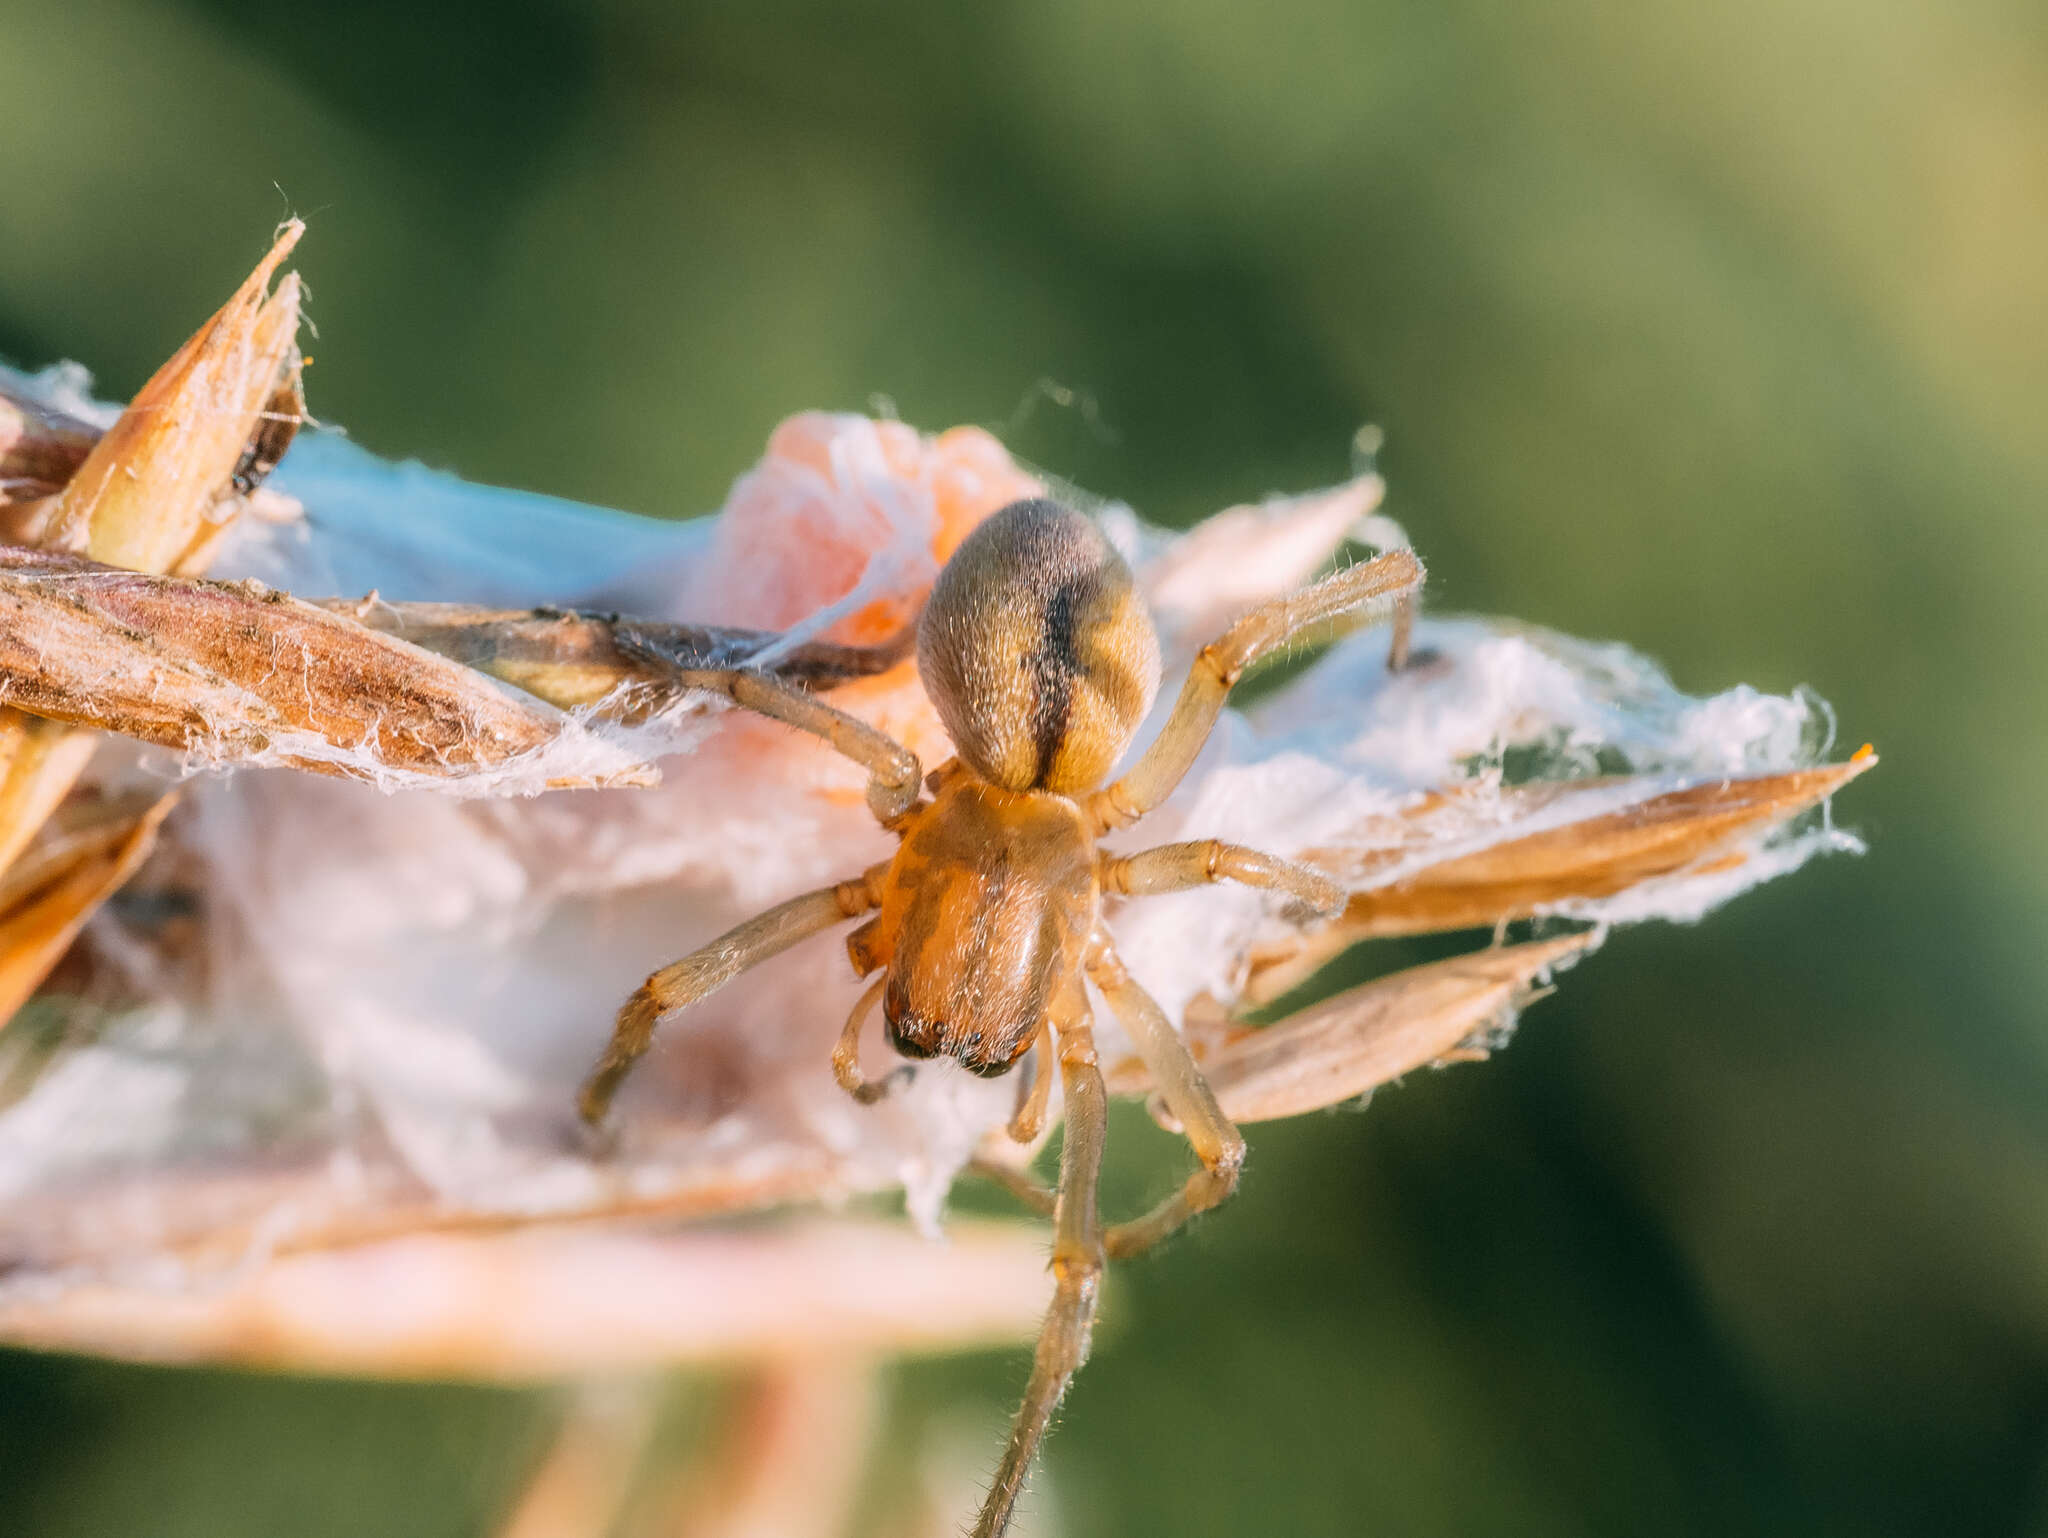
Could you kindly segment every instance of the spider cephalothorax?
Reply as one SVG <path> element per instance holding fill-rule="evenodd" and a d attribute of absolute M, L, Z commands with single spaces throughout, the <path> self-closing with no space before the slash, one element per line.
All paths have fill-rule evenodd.
<path fill-rule="evenodd" d="M 1003 1074 L 1038 1046 L 1038 1069 L 1009 1129 L 1027 1143 L 1043 1128 L 1055 1065 L 1062 1083 L 1066 1128 L 1054 1214 L 1057 1289 L 1013 1436 L 976 1532 L 1001 1533 L 1053 1408 L 1086 1352 L 1102 1259 L 1143 1249 L 1234 1190 L 1244 1146 L 1161 1008 L 1127 974 L 1100 919 L 1102 895 L 1142 896 L 1230 880 L 1283 892 L 1324 915 L 1341 908 L 1344 892 L 1321 873 L 1258 851 L 1208 839 L 1115 856 L 1096 847 L 1099 834 L 1135 822 L 1166 798 L 1188 770 L 1243 669 L 1309 626 L 1419 587 L 1421 566 L 1400 549 L 1255 609 L 1199 654 L 1164 730 L 1128 773 L 1102 786 L 1150 707 L 1159 676 L 1158 642 L 1127 565 L 1090 519 L 1038 498 L 1005 506 L 963 541 L 938 578 L 918 630 L 919 673 L 959 755 L 926 778 L 915 756 L 886 736 L 779 679 L 742 670 L 684 670 L 681 680 L 818 735 L 870 770 L 869 806 L 900 842 L 895 856 L 852 879 L 779 905 L 649 978 L 622 1009 L 611 1044 L 581 1093 L 582 1113 L 596 1123 L 660 1019 L 815 932 L 872 913 L 847 939 L 856 972 L 876 977 L 854 1008 L 832 1058 L 840 1084 L 864 1103 L 887 1095 L 907 1069 L 870 1082 L 858 1066 L 859 1034 L 879 1002 L 888 1040 L 905 1057 L 951 1056 L 976 1074 Z M 1181 1189 L 1135 1221 L 1103 1227 L 1093 1195 L 1102 1149 L 1105 1098 L 1084 978 L 1100 989 L 1202 1164 Z"/>

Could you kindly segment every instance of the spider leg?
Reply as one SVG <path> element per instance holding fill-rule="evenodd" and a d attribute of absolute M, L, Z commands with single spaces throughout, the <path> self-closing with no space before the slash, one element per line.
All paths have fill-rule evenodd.
<path fill-rule="evenodd" d="M 1343 910 L 1347 894 L 1336 882 L 1306 866 L 1240 845 L 1209 840 L 1157 846 L 1128 856 L 1100 855 L 1099 881 L 1104 891 L 1133 896 L 1161 895 L 1226 880 L 1250 886 L 1286 892 L 1322 917 L 1334 917 Z"/>
<path fill-rule="evenodd" d="M 1177 1230 L 1194 1216 L 1218 1205 L 1234 1192 L 1245 1153 L 1244 1139 L 1218 1103 L 1214 1093 L 1159 1005 L 1131 977 L 1108 944 L 1098 944 L 1087 969 L 1147 1066 L 1161 1098 L 1180 1125 L 1201 1164 L 1180 1189 L 1139 1218 L 1110 1227 L 1105 1237 L 1106 1252 L 1115 1259 L 1137 1254 Z"/>
<path fill-rule="evenodd" d="M 914 1070 L 908 1063 L 900 1066 L 876 1081 L 869 1081 L 861 1070 L 858 1060 L 859 1036 L 868 1016 L 882 996 L 887 981 L 886 976 L 880 977 L 865 991 L 852 1009 L 832 1056 L 834 1075 L 841 1087 L 858 1102 L 865 1105 L 878 1102 L 913 1077 Z"/>
<path fill-rule="evenodd" d="M 1041 1216 L 1052 1217 L 1056 1206 L 1057 1194 L 1053 1188 L 1034 1178 L 1028 1169 L 985 1154 L 977 1154 L 968 1161 L 967 1170 L 1000 1185 L 1023 1205 Z"/>
<path fill-rule="evenodd" d="M 1105 1255 L 1096 1192 L 1105 1135 L 1106 1097 L 1084 1001 L 1076 999 L 1059 1029 L 1058 1061 L 1066 1098 L 1065 1130 L 1055 1211 L 1052 1264 L 1057 1286 L 1035 1352 L 1030 1379 L 1002 1461 L 974 1530 L 975 1538 L 1001 1538 L 1036 1451 L 1069 1380 L 1086 1359 Z"/>
<path fill-rule="evenodd" d="M 1028 1144 L 1034 1141 L 1043 1129 L 1048 1111 L 1053 1073 L 1052 1061 L 1053 1047 L 1049 1025 L 1041 1029 L 1031 1061 L 1031 1076 L 1028 1091 L 1021 1088 L 1012 1118 L 1007 1127 L 1008 1136 L 1017 1143 Z"/>
<path fill-rule="evenodd" d="M 1400 599 L 1413 593 L 1423 581 L 1422 566 L 1410 551 L 1395 550 L 1335 574 L 1300 592 L 1255 607 L 1199 653 L 1164 729 L 1134 767 L 1088 799 L 1088 809 L 1102 829 L 1127 826 L 1162 803 L 1186 774 L 1206 741 L 1231 690 L 1246 669 L 1306 629 L 1383 599 Z"/>
<path fill-rule="evenodd" d="M 580 1091 L 578 1103 L 582 1118 L 593 1126 L 601 1123 L 621 1082 L 650 1044 L 655 1025 L 662 1016 L 706 996 L 740 974 L 806 938 L 878 906 L 878 887 L 887 863 L 875 865 L 858 878 L 796 897 L 752 918 L 680 960 L 650 975 L 620 1010 L 610 1042 Z"/>
<path fill-rule="evenodd" d="M 667 664 L 667 677 L 679 687 L 723 695 L 738 706 L 812 734 L 869 772 L 868 805 L 882 825 L 893 827 L 917 802 L 924 771 L 916 755 L 881 731 L 809 694 L 804 689 L 766 672 L 751 669 L 692 666 L 688 658 L 662 645 L 652 632 L 622 624 L 614 630 L 614 641 L 623 652 L 651 657 Z"/>

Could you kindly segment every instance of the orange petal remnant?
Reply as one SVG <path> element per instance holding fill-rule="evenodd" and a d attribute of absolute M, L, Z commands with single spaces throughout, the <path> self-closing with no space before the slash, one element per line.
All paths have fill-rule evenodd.
<path fill-rule="evenodd" d="M 803 412 L 775 428 L 761 463 L 738 480 L 717 525 L 710 569 L 718 575 L 688 606 L 693 618 L 767 629 L 786 629 L 854 590 L 874 560 L 905 562 L 888 586 L 894 590 L 839 620 L 825 635 L 846 644 L 879 644 L 915 619 L 916 599 L 957 544 L 988 515 L 1012 500 L 1042 494 L 1043 485 L 1016 466 L 999 442 L 979 428 L 962 427 L 928 438 L 899 422 L 828 412 Z"/>

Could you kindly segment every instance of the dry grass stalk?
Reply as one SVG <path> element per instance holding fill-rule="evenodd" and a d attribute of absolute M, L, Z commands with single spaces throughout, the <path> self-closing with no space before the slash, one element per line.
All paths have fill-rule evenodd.
<path fill-rule="evenodd" d="M 510 610 L 425 602 L 394 603 L 372 600 L 318 599 L 311 602 L 499 679 L 562 709 L 607 707 L 607 714 L 631 720 L 673 702 L 671 679 L 679 658 L 696 667 L 738 667 L 776 639 L 775 633 L 730 627 L 666 624 L 563 610 Z M 870 648 L 811 641 L 776 663 L 775 674 L 815 689 L 884 672 L 907 657 L 914 632 L 907 629 L 890 643 Z"/>
<path fill-rule="evenodd" d="M 1 1223 L 0 1339 L 113 1354 L 382 1375 L 519 1378 L 705 1361 L 863 1358 L 1025 1330 L 1046 1293 L 1036 1236 L 1005 1232 L 989 1273 L 959 1271 L 971 1229 L 938 1255 L 905 1235 L 826 1228 L 653 1238 L 566 1219 L 705 1217 L 903 1185 L 928 1221 L 971 1142 L 1009 1117 L 1004 1087 L 921 1074 L 893 1104 L 856 1121 L 823 1072 L 831 1006 L 845 1007 L 844 954 L 815 946 L 722 991 L 649 1079 L 628 1135 L 601 1157 L 568 1136 L 565 1082 L 591 977 L 625 971 L 637 921 L 715 929 L 734 878 L 789 891 L 869 846 L 838 812 L 859 804 L 792 733 L 727 724 L 664 792 L 475 808 L 272 775 L 206 783 L 177 827 L 196 923 L 244 974 L 238 994 L 184 974 L 145 916 L 115 936 L 145 984 L 23 1095 L 0 1130 L 25 1170 Z M 1481 1054 L 1557 968 L 1597 944 L 1596 932 L 1495 949 L 1383 978 L 1260 1032 L 1233 1027 L 1226 1011 L 1271 999 L 1358 939 L 1552 913 L 1684 916 L 1831 843 L 1825 832 L 1769 833 L 1865 767 L 1811 770 L 1806 702 L 1763 698 L 1687 732 L 1692 707 L 1640 658 L 1583 655 L 1480 622 L 1416 623 L 1430 666 L 1389 670 L 1385 639 L 1348 643 L 1286 686 L 1294 707 L 1237 722 L 1249 738 L 1180 804 L 1184 835 L 1261 837 L 1340 876 L 1353 901 L 1338 926 L 1258 949 L 1301 917 L 1244 892 L 1194 892 L 1219 916 L 1206 931 L 1165 906 L 1130 911 L 1133 968 L 1209 1005 L 1185 1025 L 1226 1113 L 1249 1123 L 1350 1100 L 1411 1069 Z M 256 589 L 114 570 L 69 552 L 0 554 L 0 664 L 42 711 L 224 758 L 365 774 L 462 773 L 478 724 L 466 711 L 485 673 L 558 705 L 636 719 L 659 706 L 677 657 L 738 663 L 767 638 L 759 631 L 653 627 L 588 613 L 295 599 Z M 749 477 L 691 579 L 695 595 L 737 582 L 777 611 L 680 608 L 758 626 L 843 616 L 884 638 L 925 596 L 922 560 L 990 510 L 965 497 L 942 518 L 922 440 L 897 424 L 806 418 L 803 463 Z M 1370 514 L 1376 482 L 1233 514 L 1177 542 L 1137 530 L 1170 646 L 1186 656 L 1227 613 L 1291 589 Z M 791 1508 L 787 1448 L 817 1441 L 789 1414 L 724 1448 L 721 1486 L 683 1490 L 674 1518 L 711 1532 L 798 1531 L 822 1498 Z M 803 647 L 823 621 L 780 639 L 789 671 L 817 685 L 858 678 L 836 701 L 925 743 L 945 741 L 900 649 Z M 591 1463 L 569 1428 L 519 1520 L 596 1527 L 618 1510 L 620 1469 Z M 1501 790 L 1485 756 L 1558 739 L 1607 754 L 1612 731 L 1642 776 Z M 75 1134 L 82 1111 L 163 1106 L 177 1107 L 111 1148 Z M 984 445 L 968 480 L 996 499 L 1014 483 Z M 237 1063 L 271 1094 L 207 1097 Z M 782 1384 L 771 1365 L 748 1382 L 778 1405 L 816 1384 Z M 367 894 L 355 927 L 330 922 L 334 892 Z M 287 1023 L 315 1046 L 298 1058 L 275 1049 Z M 1549 669 L 1545 691 L 1515 692 L 1527 668 Z M 1789 771 L 1726 781 L 1728 762 Z M 1013 1184 L 1046 1206 L 1020 1162 Z M 1118 1090 L 1149 1087 L 1125 1066 Z"/>

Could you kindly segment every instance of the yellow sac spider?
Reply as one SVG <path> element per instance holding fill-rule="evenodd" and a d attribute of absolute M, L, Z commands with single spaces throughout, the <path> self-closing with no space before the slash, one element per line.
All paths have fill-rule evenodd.
<path fill-rule="evenodd" d="M 819 736 L 869 771 L 868 805 L 900 842 L 894 857 L 851 879 L 780 904 L 649 977 L 620 1012 L 612 1039 L 579 1096 L 583 1118 L 597 1125 L 662 1016 L 700 999 L 748 969 L 834 924 L 873 913 L 847 940 L 858 975 L 880 974 L 856 1004 L 832 1057 L 837 1081 L 863 1104 L 882 1098 L 910 1069 L 870 1082 L 857 1064 L 859 1033 L 879 1001 L 888 1040 L 905 1057 L 951 1056 L 976 1075 L 1005 1074 L 1036 1046 L 1040 1061 L 1008 1130 L 1026 1143 L 1044 1126 L 1054 1061 L 1065 1092 L 1065 1132 L 1053 1214 L 1055 1291 L 1008 1448 L 975 1530 L 986 1538 L 1004 1531 L 1032 1458 L 1067 1383 L 1086 1357 L 1103 1260 L 1138 1253 L 1232 1194 L 1245 1146 L 1161 1008 L 1127 973 L 1101 920 L 1102 894 L 1146 896 L 1227 880 L 1284 892 L 1326 917 L 1342 909 L 1343 889 L 1312 869 L 1253 849 L 1212 841 L 1171 844 L 1120 857 L 1097 848 L 1100 834 L 1132 824 L 1164 802 L 1191 766 L 1244 670 L 1310 626 L 1417 590 L 1424 572 L 1412 553 L 1398 549 L 1253 610 L 1201 652 L 1162 733 L 1126 775 L 1101 786 L 1151 706 L 1160 673 L 1157 638 L 1126 564 L 1091 520 L 1050 500 L 1026 500 L 999 510 L 961 544 L 940 575 L 917 628 L 918 669 L 959 756 L 925 777 L 915 755 L 885 735 L 784 682 L 750 671 L 682 668 L 679 681 Z M 1201 1164 L 1180 1190 L 1137 1219 L 1104 1227 L 1096 1206 L 1107 1103 L 1083 978 L 1094 982 L 1140 1055 Z"/>

